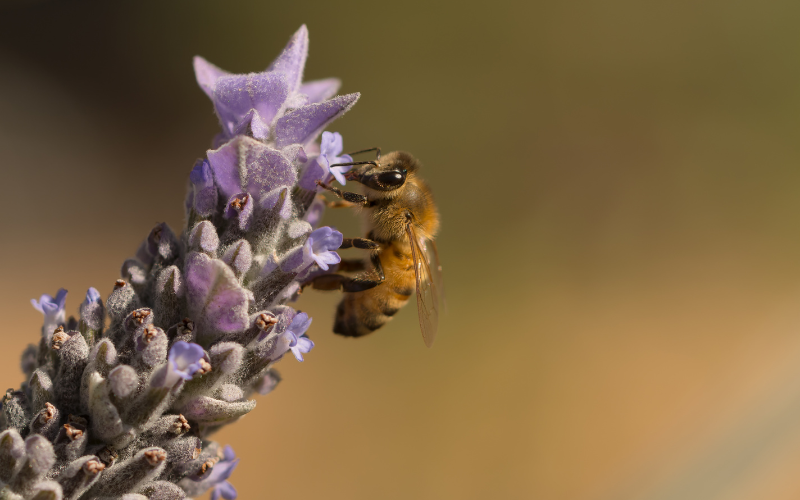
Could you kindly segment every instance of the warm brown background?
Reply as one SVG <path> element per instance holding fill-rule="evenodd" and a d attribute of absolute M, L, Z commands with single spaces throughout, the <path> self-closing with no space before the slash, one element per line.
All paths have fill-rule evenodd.
<path fill-rule="evenodd" d="M 6 1 L 0 9 L 0 281 L 0 376 L 8 387 L 19 385 L 18 354 L 36 337 L 42 319 L 28 299 L 68 287 L 68 308 L 73 314 L 90 284 L 108 295 L 121 263 L 157 221 L 180 227 L 185 177 L 217 129 L 210 104 L 194 82 L 190 58 L 198 53 L 231 72 L 263 70 L 299 26 L 307 22 L 312 40 L 306 78 L 340 76 L 344 92 L 362 91 L 361 102 L 332 128 L 344 134 L 346 148 L 408 149 L 422 159 L 444 216 L 439 246 L 445 266 L 449 309 L 433 350 L 423 347 L 412 306 L 374 337 L 352 342 L 329 333 L 336 295 L 307 294 L 298 305 L 316 318 L 310 332 L 317 345 L 302 364 L 286 358 L 279 366 L 285 382 L 250 415 L 217 436 L 243 458 L 232 478 L 243 499 L 544 499 L 629 500 L 796 499 L 800 494 L 800 283 L 800 2 L 732 1 L 398 2 L 131 1 Z M 359 231 L 347 214 L 329 214 L 329 222 L 351 233 Z"/>

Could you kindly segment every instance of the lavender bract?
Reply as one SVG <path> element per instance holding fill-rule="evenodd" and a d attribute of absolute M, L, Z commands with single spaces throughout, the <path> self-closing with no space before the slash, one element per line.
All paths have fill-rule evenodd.
<path fill-rule="evenodd" d="M 224 449 L 208 439 L 211 433 L 251 412 L 257 403 L 250 396 L 270 393 L 281 378 L 272 365 L 290 351 L 299 362 L 315 346 L 306 334 L 312 319 L 284 304 L 297 296 L 302 280 L 339 262 L 340 232 L 318 225 L 324 206 L 316 199 L 316 180 L 341 177 L 343 170 L 331 172 L 330 164 L 350 160 L 342 151 L 342 136 L 324 132 L 321 145 L 315 142 L 325 127 L 356 104 L 359 94 L 334 96 L 340 84 L 336 78 L 302 83 L 309 36 L 304 25 L 265 72 L 233 76 L 199 57 L 193 61 L 199 86 L 211 99 L 222 128 L 212 149 L 190 169 L 185 204 L 187 222 L 179 236 L 163 223 L 156 226 L 123 268 L 105 303 L 96 289 L 91 288 L 80 306 L 78 319 L 66 317 L 66 289 L 31 302 L 44 316 L 41 341 L 23 352 L 22 366 L 27 378 L 20 391 L 6 391 L 0 415 L 0 498 L 21 499 L 178 499 L 210 492 L 213 499 L 234 500 L 237 491 L 228 480 L 239 461 L 229 446 Z"/>

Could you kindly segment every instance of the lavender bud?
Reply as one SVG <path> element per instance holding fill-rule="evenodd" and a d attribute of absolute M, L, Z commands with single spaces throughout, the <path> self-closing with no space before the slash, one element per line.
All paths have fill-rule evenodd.
<path fill-rule="evenodd" d="M 72 421 L 62 426 L 54 442 L 55 444 L 54 450 L 59 460 L 63 462 L 70 462 L 75 460 L 82 455 L 86 447 L 88 439 L 87 438 L 86 425 Z"/>
<path fill-rule="evenodd" d="M 136 336 L 136 348 L 133 359 L 136 367 L 143 373 L 149 372 L 152 368 L 166 361 L 168 340 L 165 332 L 161 329 L 151 325 L 147 325 L 138 332 Z"/>
<path fill-rule="evenodd" d="M 32 412 L 37 412 L 43 408 L 48 401 L 55 401 L 54 397 L 53 386 L 50 378 L 46 373 L 41 370 L 37 369 L 31 376 L 29 383 L 31 398 L 31 408 Z"/>
<path fill-rule="evenodd" d="M 106 305 L 107 311 L 112 323 L 112 330 L 115 323 L 119 325 L 128 314 L 139 307 L 139 301 L 133 288 L 130 284 L 123 280 L 116 280 L 114 289 L 107 300 Z"/>
<path fill-rule="evenodd" d="M 101 335 L 104 327 L 105 313 L 105 307 L 98 291 L 94 288 L 90 287 L 83 302 L 80 307 L 80 321 L 78 329 L 84 337 L 88 345 L 93 345 L 96 338 Z"/>
<path fill-rule="evenodd" d="M 146 265 L 136 259 L 127 259 L 123 264 L 120 271 L 120 274 L 122 278 L 134 287 L 134 289 L 139 296 L 143 296 L 146 294 L 148 275 L 148 270 Z"/>
<path fill-rule="evenodd" d="M 108 375 L 108 384 L 112 392 L 113 396 L 120 400 L 129 397 L 135 391 L 139 384 L 139 378 L 137 372 L 131 366 L 125 365 L 120 365 L 113 369 Z"/>
<path fill-rule="evenodd" d="M 198 159 L 195 164 L 190 174 L 189 178 L 191 186 L 191 203 L 189 203 L 189 208 L 194 210 L 197 215 L 204 218 L 209 216 L 215 211 L 217 203 L 217 191 L 209 165 L 207 161 L 202 159 Z"/>
<path fill-rule="evenodd" d="M 109 372 L 117 363 L 117 356 L 115 346 L 107 339 L 103 339 L 92 347 L 89 357 L 89 361 L 82 376 L 80 393 L 81 399 L 81 408 L 84 412 L 88 412 L 89 408 L 89 382 L 92 375 L 96 373 L 102 377 L 107 376 Z"/>
<path fill-rule="evenodd" d="M 62 500 L 62 488 L 60 484 L 54 481 L 43 481 L 35 485 L 32 493 L 31 500 Z"/>
<path fill-rule="evenodd" d="M 242 389 L 238 386 L 233 384 L 223 384 L 217 389 L 216 394 L 217 398 L 224 401 L 229 402 L 233 402 L 238 401 L 244 398 L 244 393 Z"/>
<path fill-rule="evenodd" d="M 112 467 L 104 471 L 100 478 L 88 493 L 90 497 L 99 496 L 114 496 L 117 491 L 137 491 L 139 486 L 158 476 L 165 467 L 166 453 L 162 448 L 152 447 L 141 450 L 131 459 L 117 463 Z"/>
<path fill-rule="evenodd" d="M 2 398 L 2 408 L 7 428 L 23 431 L 29 423 L 31 416 L 27 398 L 24 392 L 20 391 L 15 391 L 10 388 Z"/>
<path fill-rule="evenodd" d="M 75 460 L 69 463 L 63 471 L 58 475 L 57 479 L 63 490 L 64 498 L 67 500 L 77 499 L 98 480 L 102 472 L 106 469 L 106 465 L 101 462 L 98 457 L 91 455 L 86 455 Z"/>
<path fill-rule="evenodd" d="M 194 226 L 189 235 L 189 250 L 203 253 L 213 258 L 216 257 L 216 253 L 220 242 L 216 229 L 212 223 L 208 221 L 201 221 Z"/>
<path fill-rule="evenodd" d="M 92 416 L 91 423 L 91 431 L 94 436 L 107 443 L 113 442 L 127 431 L 127 426 L 124 425 L 117 409 L 111 401 L 109 396 L 108 383 L 103 377 L 95 371 L 89 378 L 88 390 L 89 396 L 88 404 L 89 410 Z"/>
<path fill-rule="evenodd" d="M 155 287 L 155 304 L 154 308 L 155 316 L 155 323 L 162 325 L 174 325 L 181 319 L 182 299 L 184 295 L 184 284 L 180 270 L 177 266 L 169 266 L 162 271 L 159 275 Z"/>
<path fill-rule="evenodd" d="M 142 488 L 142 492 L 146 495 L 149 500 L 180 500 L 186 498 L 186 494 L 180 487 L 173 483 L 165 481 L 155 481 L 148 484 Z"/>
<path fill-rule="evenodd" d="M 253 260 L 252 255 L 252 251 L 249 243 L 245 240 L 240 240 L 229 247 L 221 259 L 233 270 L 235 275 L 241 280 L 250 268 Z"/>
<path fill-rule="evenodd" d="M 46 402 L 43 407 L 32 419 L 30 425 L 30 432 L 33 434 L 39 434 L 52 441 L 56 436 L 59 431 L 59 427 L 60 413 L 57 408 L 48 402 Z"/>
<path fill-rule="evenodd" d="M 54 464 L 56 459 L 52 444 L 44 437 L 40 435 L 32 435 L 25 440 L 26 459 L 19 471 L 10 483 L 13 490 L 24 495 L 29 495 L 32 491 L 35 485 L 41 480 Z"/>
<path fill-rule="evenodd" d="M 178 243 L 177 239 L 175 235 L 166 223 L 160 223 L 153 228 L 148 237 L 142 244 L 136 254 L 137 259 L 147 266 L 151 265 L 155 262 L 164 262 L 171 263 L 177 256 L 179 252 Z"/>
<path fill-rule="evenodd" d="M 10 429 L 0 433 L 0 483 L 8 483 L 17 472 L 24 461 L 26 452 L 25 449 L 25 443 L 19 433 L 14 429 Z"/>
<path fill-rule="evenodd" d="M 81 386 L 81 378 L 88 361 L 89 349 L 83 336 L 74 331 L 72 336 L 67 339 L 59 350 L 60 360 L 54 390 L 61 411 L 66 414 L 73 413 L 79 413 L 80 407 L 80 396 L 75 388 Z"/>
<path fill-rule="evenodd" d="M 253 410 L 256 405 L 256 400 L 251 400 L 240 402 L 228 402 L 205 396 L 201 396 L 188 401 L 181 411 L 189 420 L 208 425 L 217 425 L 237 419 Z"/>

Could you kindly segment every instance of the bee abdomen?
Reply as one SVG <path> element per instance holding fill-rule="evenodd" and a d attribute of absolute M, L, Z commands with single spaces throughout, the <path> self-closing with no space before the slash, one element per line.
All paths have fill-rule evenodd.
<path fill-rule="evenodd" d="M 361 293 L 356 293 L 344 297 L 337 308 L 333 330 L 335 333 L 345 336 L 358 337 L 366 335 L 378 329 L 388 322 L 400 309 L 401 304 L 376 304 Z"/>

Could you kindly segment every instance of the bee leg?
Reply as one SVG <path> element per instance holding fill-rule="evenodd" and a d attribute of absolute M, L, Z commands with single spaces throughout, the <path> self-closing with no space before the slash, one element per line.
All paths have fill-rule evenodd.
<path fill-rule="evenodd" d="M 365 268 L 365 264 L 363 259 L 344 259 L 337 265 L 337 270 L 343 272 L 350 272 L 363 271 Z"/>
<path fill-rule="evenodd" d="M 378 276 L 377 280 L 361 276 L 353 278 L 334 273 L 321 275 L 316 277 L 309 282 L 303 285 L 304 287 L 309 285 L 318 290 L 336 290 L 340 289 L 345 292 L 358 292 L 368 290 L 377 286 L 385 281 L 385 276 L 378 254 L 373 254 L 371 260 Z M 343 261 L 343 263 L 353 261 Z"/>
<path fill-rule="evenodd" d="M 368 290 L 382 283 L 383 281 L 361 278 L 352 278 L 337 274 L 325 274 L 316 277 L 307 284 L 318 290 L 341 290 L 345 292 L 358 292 Z"/>
<path fill-rule="evenodd" d="M 354 247 L 360 249 L 372 250 L 380 248 L 380 244 L 371 240 L 363 238 L 344 238 L 340 248 L 343 249 Z"/>
<path fill-rule="evenodd" d="M 326 201 L 326 207 L 329 208 L 351 208 L 355 206 L 357 206 L 356 205 L 350 202 L 343 200 L 337 200 L 333 201 Z"/>
<path fill-rule="evenodd" d="M 355 205 L 367 207 L 373 206 L 376 203 L 370 200 L 366 196 L 351 192 L 343 191 L 337 188 L 323 183 L 316 180 L 316 184 L 333 193 L 340 198 Z"/>

